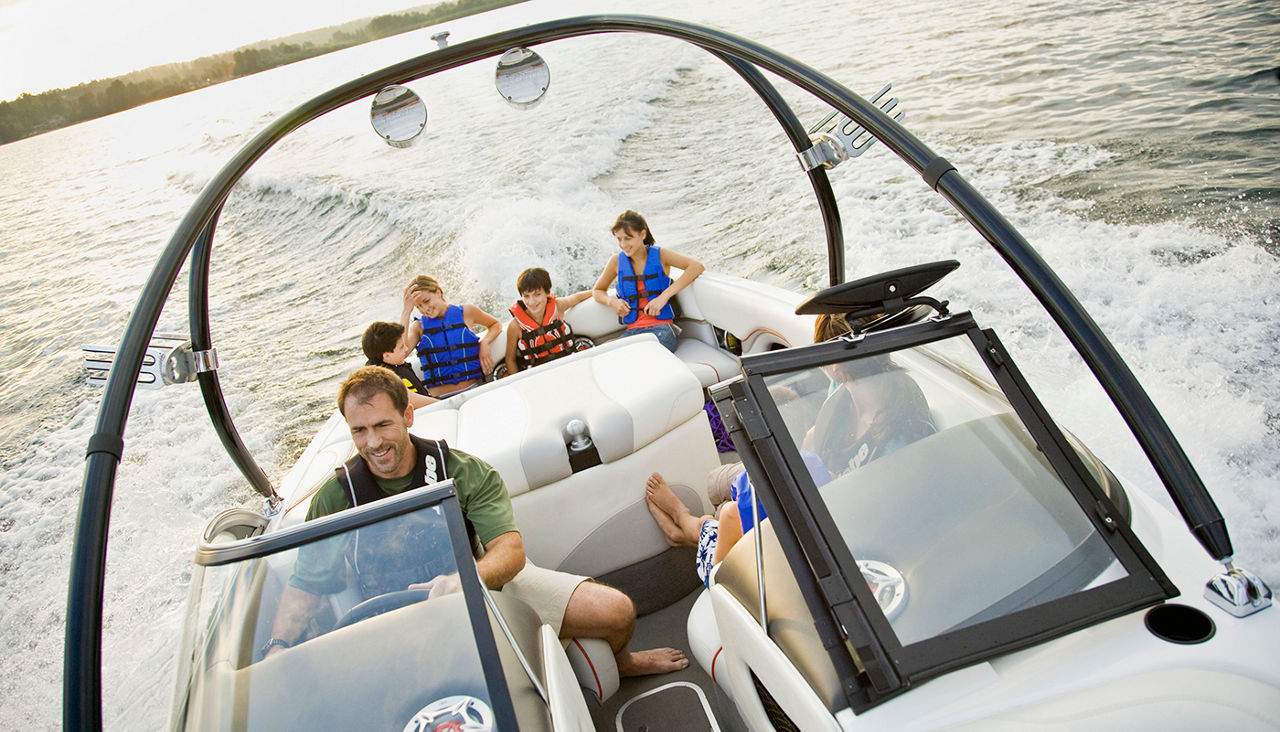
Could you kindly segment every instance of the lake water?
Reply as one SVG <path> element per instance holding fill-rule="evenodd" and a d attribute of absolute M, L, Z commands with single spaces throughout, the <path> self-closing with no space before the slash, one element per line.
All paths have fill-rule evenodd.
<path fill-rule="evenodd" d="M 456 41 L 515 25 L 595 11 L 642 12 L 704 22 L 767 43 L 867 95 L 891 81 L 908 115 L 904 123 L 999 206 L 1089 308 L 1166 415 L 1227 517 L 1239 562 L 1280 586 L 1280 382 L 1280 76 L 1280 20 L 1273 2 L 1102 1 L 859 3 L 748 0 L 732 4 L 535 1 L 446 25 Z M 825 285 L 824 240 L 812 194 L 775 122 L 732 73 L 697 50 L 665 39 L 610 36 L 549 44 L 539 49 L 552 68 L 551 95 L 532 111 L 511 110 L 492 91 L 490 62 L 412 84 L 432 108 L 427 141 L 406 151 L 387 148 L 369 130 L 366 103 L 328 115 L 269 155 L 232 196 L 214 251 L 211 316 L 227 400 L 249 448 L 278 481 L 331 409 L 336 383 L 360 362 L 358 338 L 368 321 L 398 317 L 400 287 L 419 271 L 438 275 L 451 298 L 501 313 L 514 297 L 514 275 L 534 263 L 548 267 L 561 293 L 589 286 L 615 246 L 607 227 L 625 207 L 645 213 L 658 240 L 718 269 L 810 292 Z M 155 258 L 195 195 L 226 158 L 277 115 L 337 83 L 434 47 L 425 29 L 0 147 L 0 565 L 0 729 L 54 729 L 60 726 L 63 621 L 71 537 L 99 390 L 84 383 L 79 345 L 117 340 Z M 105 720 L 110 729 L 163 729 L 167 719 L 192 546 L 205 521 L 220 509 L 258 502 L 221 449 L 194 384 L 137 393 L 129 422 L 111 526 L 104 631 Z M 845 224 L 850 277 L 947 257 L 963 263 L 936 291 L 999 332 L 1058 420 L 1089 443 L 1133 489 L 1164 494 L 1118 417 L 1062 336 L 986 244 L 888 150 L 878 147 L 831 173 Z M 185 284 L 180 281 L 160 330 L 185 331 Z M 823 113 L 802 91 L 782 90 L 807 123 Z"/>

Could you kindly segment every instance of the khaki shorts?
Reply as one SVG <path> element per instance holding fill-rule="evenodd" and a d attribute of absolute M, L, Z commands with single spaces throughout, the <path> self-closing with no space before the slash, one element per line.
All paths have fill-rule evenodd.
<path fill-rule="evenodd" d="M 580 583 L 589 579 L 588 577 L 540 568 L 526 558 L 526 564 L 516 577 L 502 587 L 502 593 L 518 598 L 532 607 L 543 623 L 551 626 L 558 637 L 570 597 Z"/>
<path fill-rule="evenodd" d="M 740 461 L 728 464 L 723 464 L 709 472 L 707 478 L 707 495 L 712 506 L 718 510 L 719 506 L 731 499 L 731 482 L 746 470 Z"/>

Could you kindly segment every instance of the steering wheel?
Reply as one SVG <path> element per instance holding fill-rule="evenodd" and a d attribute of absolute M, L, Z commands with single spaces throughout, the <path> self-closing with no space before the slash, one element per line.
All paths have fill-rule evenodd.
<path fill-rule="evenodd" d="M 414 603 L 427 600 L 429 596 L 429 589 L 407 589 L 375 596 L 356 605 L 346 612 L 338 621 L 333 629 L 337 630 L 347 626 Z"/>

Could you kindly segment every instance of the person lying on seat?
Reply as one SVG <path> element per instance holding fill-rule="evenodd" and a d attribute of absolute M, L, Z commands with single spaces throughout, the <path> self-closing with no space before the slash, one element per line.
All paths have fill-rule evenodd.
<path fill-rule="evenodd" d="M 402 381 L 384 367 L 366 366 L 353 373 L 340 387 L 337 404 L 349 426 L 357 452 L 314 496 L 307 513 L 307 521 L 451 477 L 463 513 L 485 551 L 475 562 L 479 578 L 488 588 L 508 593 L 526 602 L 562 638 L 601 638 L 610 644 L 621 676 L 631 676 L 669 672 L 686 668 L 689 662 L 680 650 L 665 647 L 635 652 L 628 649 L 635 620 L 634 604 L 623 592 L 581 576 L 539 568 L 527 559 L 506 488 L 498 472 L 479 458 L 447 446 L 446 442 L 419 438 L 409 433 L 415 414 Z M 345 590 L 345 547 L 310 545 L 318 550 L 300 555 L 278 605 L 265 655 L 282 652 L 299 642 L 324 603 L 324 595 Z M 462 589 L 456 571 L 398 589 L 428 589 L 432 598 Z"/>
<path fill-rule="evenodd" d="M 424 381 L 431 396 L 441 398 L 483 382 L 494 366 L 490 346 L 501 332 L 497 319 L 473 304 L 453 305 L 448 302 L 438 282 L 433 277 L 418 275 L 404 290 L 401 324 L 405 329 L 404 339 L 407 345 L 417 350 Z M 471 329 L 478 326 L 485 329 L 484 336 L 477 336 Z M 416 308 L 419 316 L 413 317 Z"/>
<path fill-rule="evenodd" d="M 807 432 L 799 452 L 816 486 L 822 486 L 836 476 L 891 453 L 936 431 L 925 397 L 916 382 L 884 354 L 821 367 L 838 386 L 819 411 L 815 426 Z M 708 498 L 717 508 L 717 515 L 694 516 L 687 506 L 676 496 L 660 473 L 653 473 L 646 481 L 646 505 L 669 545 L 697 547 L 696 566 L 699 578 L 709 587 L 713 569 L 744 534 L 754 527 L 756 517 L 767 518 L 763 505 L 754 499 L 753 487 L 740 462 L 715 469 L 708 475 Z M 842 315 L 820 315 L 815 323 L 815 342 L 825 342 L 853 331 Z"/>
<path fill-rule="evenodd" d="M 399 324 L 375 320 L 364 332 L 361 344 L 363 352 L 367 359 L 366 365 L 382 366 L 389 369 L 401 378 L 409 392 L 409 402 L 415 409 L 440 401 L 428 395 L 427 388 L 407 360 L 412 350 L 403 339 L 404 328 Z"/>
<path fill-rule="evenodd" d="M 505 357 L 506 375 L 551 361 L 573 352 L 572 331 L 564 320 L 565 312 L 592 296 L 591 292 L 584 290 L 558 300 L 552 292 L 552 282 L 549 274 L 544 268 L 537 267 L 524 270 L 517 278 L 517 289 L 521 298 L 508 308 L 514 317 L 507 327 Z"/>

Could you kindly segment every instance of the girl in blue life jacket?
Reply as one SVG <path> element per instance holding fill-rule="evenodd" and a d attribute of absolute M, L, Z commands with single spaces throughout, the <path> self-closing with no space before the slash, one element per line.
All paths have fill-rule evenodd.
<path fill-rule="evenodd" d="M 437 281 L 429 276 L 419 275 L 404 290 L 401 324 L 405 327 L 404 342 L 417 350 L 425 384 L 431 397 L 441 398 L 483 382 L 494 366 L 490 345 L 502 331 L 496 318 L 472 304 L 452 305 L 446 299 Z M 471 329 L 477 326 L 485 328 L 483 336 L 477 336 Z"/>
<path fill-rule="evenodd" d="M 621 250 L 616 257 L 611 257 L 592 290 L 592 296 L 598 302 L 614 310 L 627 328 L 622 337 L 652 332 L 664 346 L 674 353 L 676 347 L 676 334 L 673 326 L 674 314 L 669 302 L 678 292 L 686 287 L 704 271 L 704 266 L 692 258 L 657 246 L 646 222 L 640 214 L 628 209 L 618 217 L 611 229 Z M 683 271 L 674 282 L 668 275 L 672 265 Z M 616 296 L 609 296 L 607 289 L 617 278 Z"/>

